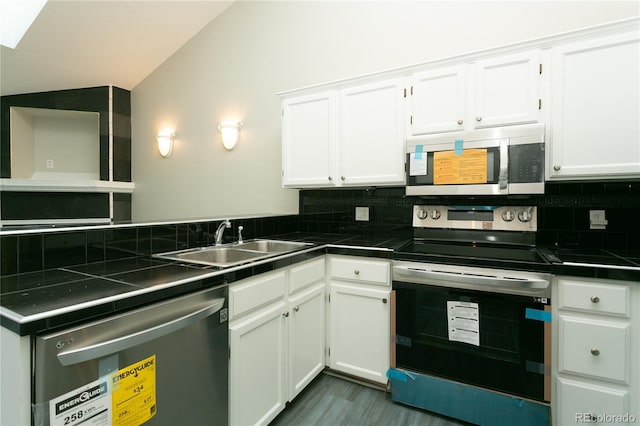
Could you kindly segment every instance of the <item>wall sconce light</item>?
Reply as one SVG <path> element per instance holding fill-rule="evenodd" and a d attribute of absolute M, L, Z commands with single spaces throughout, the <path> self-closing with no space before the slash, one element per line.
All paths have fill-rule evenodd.
<path fill-rule="evenodd" d="M 227 121 L 222 123 L 218 126 L 218 130 L 221 134 L 222 142 L 224 146 L 227 150 L 233 149 L 238 141 L 239 137 L 239 132 L 243 125 L 243 122 Z"/>
<path fill-rule="evenodd" d="M 173 143 L 175 135 L 171 131 L 165 130 L 158 133 L 157 138 L 158 150 L 161 156 L 165 158 L 170 156 L 172 152 L 173 147 Z"/>

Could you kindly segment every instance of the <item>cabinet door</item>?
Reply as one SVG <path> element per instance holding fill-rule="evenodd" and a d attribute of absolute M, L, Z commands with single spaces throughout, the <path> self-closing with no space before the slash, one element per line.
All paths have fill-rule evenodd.
<path fill-rule="evenodd" d="M 332 157 L 336 138 L 336 97 L 334 91 L 310 95 L 283 100 L 282 111 L 283 186 L 288 187 L 331 186 L 334 178 L 332 168 L 336 160 Z"/>
<path fill-rule="evenodd" d="M 628 391 L 601 386 L 590 383 L 571 380 L 560 377 L 557 382 L 557 402 L 558 412 L 554 414 L 557 418 L 555 423 L 559 425 L 577 425 L 587 423 L 613 423 L 605 420 L 606 416 L 629 416 L 629 395 Z M 615 424 L 628 424 L 616 422 Z"/>
<path fill-rule="evenodd" d="M 325 314 L 325 284 L 321 283 L 289 299 L 289 358 L 290 362 L 289 371 L 289 400 L 291 400 L 323 370 L 325 365 Z"/>
<path fill-rule="evenodd" d="M 267 424 L 280 412 L 284 409 L 286 401 L 286 347 L 285 343 L 286 333 L 286 324 L 285 320 L 286 306 L 285 302 L 278 302 L 257 314 L 231 324 L 229 330 L 230 349 L 229 380 L 230 404 L 230 425 L 241 425 Z"/>
<path fill-rule="evenodd" d="M 533 122 L 538 121 L 539 108 L 540 72 L 539 51 L 532 51 L 482 60 L 475 62 L 475 86 L 473 119 L 476 127 L 480 127 Z"/>
<path fill-rule="evenodd" d="M 552 48 L 552 79 L 551 154 L 548 170 L 552 179 L 573 178 L 618 178 L 626 176 L 637 176 L 640 172 L 640 77 L 639 69 L 640 59 L 640 40 L 637 33 L 619 35 Z"/>
<path fill-rule="evenodd" d="M 423 134 L 455 131 L 464 129 L 464 120 L 466 116 L 466 65 L 441 69 L 437 69 L 419 73 L 413 76 L 410 97 L 411 111 L 409 120 L 409 134 L 413 136 Z"/>
<path fill-rule="evenodd" d="M 404 110 L 404 80 L 396 79 L 342 90 L 340 96 L 340 184 L 345 185 L 356 185 L 401 184 L 405 183 L 404 168 L 404 126 L 403 122 Z"/>
<path fill-rule="evenodd" d="M 390 317 L 389 290 L 378 290 L 332 283 L 330 293 L 330 367 L 342 372 L 383 384 L 387 382 L 386 373 L 390 365 Z"/>

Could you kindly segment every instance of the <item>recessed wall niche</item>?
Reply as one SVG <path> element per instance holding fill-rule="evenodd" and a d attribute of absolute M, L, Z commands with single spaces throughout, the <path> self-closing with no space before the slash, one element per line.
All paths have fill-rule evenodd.
<path fill-rule="evenodd" d="M 135 185 L 131 181 L 131 98 L 128 90 L 112 86 L 93 87 L 1 96 L 0 104 L 0 228 L 11 226 L 33 226 L 82 223 L 126 222 L 131 220 L 131 202 Z"/>
<path fill-rule="evenodd" d="M 42 108 L 10 107 L 10 144 L 12 179 L 75 180 L 100 180 L 100 114 L 95 112 L 56 110 Z"/>

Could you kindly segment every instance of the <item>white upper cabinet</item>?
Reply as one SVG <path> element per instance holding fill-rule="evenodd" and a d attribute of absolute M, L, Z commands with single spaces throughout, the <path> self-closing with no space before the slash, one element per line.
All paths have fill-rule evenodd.
<path fill-rule="evenodd" d="M 541 66 L 539 49 L 519 53 L 494 57 L 456 66 L 434 69 L 413 74 L 411 81 L 408 126 L 407 135 L 416 135 L 466 130 L 477 128 L 535 122 L 539 121 L 541 81 Z"/>
<path fill-rule="evenodd" d="M 394 79 L 288 99 L 283 100 L 283 187 L 323 187 L 385 185 L 404 184 L 404 96 L 404 79 Z"/>
<path fill-rule="evenodd" d="M 534 50 L 477 61 L 474 65 L 474 73 L 475 77 L 473 119 L 475 127 L 485 127 L 502 125 L 538 122 L 540 103 L 540 78 L 541 73 L 540 54 L 538 50 Z"/>
<path fill-rule="evenodd" d="M 403 93 L 405 89 L 403 79 L 395 79 L 344 89 L 340 93 L 340 170 L 339 185 L 374 185 L 405 184 L 404 172 L 404 98 Z"/>
<path fill-rule="evenodd" d="M 552 76 L 551 148 L 547 170 L 551 179 L 598 179 L 636 177 L 640 174 L 640 53 L 640 40 L 637 32 L 622 34 L 565 45 L 553 48 L 551 54 Z"/>
<path fill-rule="evenodd" d="M 431 70 L 415 74 L 412 79 L 410 98 L 410 109 L 412 116 L 408 121 L 409 127 L 408 134 L 415 135 L 455 131 L 464 129 L 466 117 L 466 64 L 452 67 Z"/>
<path fill-rule="evenodd" d="M 285 99 L 282 104 L 282 122 L 283 166 L 282 181 L 284 187 L 298 187 L 325 186 L 330 184 L 332 179 L 334 163 L 334 155 L 336 139 L 336 91 L 329 91 L 310 95 Z"/>

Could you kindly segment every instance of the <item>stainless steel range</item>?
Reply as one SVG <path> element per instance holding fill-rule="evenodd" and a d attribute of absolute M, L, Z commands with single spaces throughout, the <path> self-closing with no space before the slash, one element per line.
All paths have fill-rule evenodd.
<path fill-rule="evenodd" d="M 414 206 L 414 241 L 402 249 L 394 261 L 393 276 L 393 301 L 396 313 L 392 328 L 395 342 L 390 377 L 393 400 L 477 424 L 498 425 L 545 425 L 549 424 L 551 315 L 550 275 L 544 272 L 547 262 L 535 247 L 535 232 L 537 228 L 537 209 L 531 206 Z"/>

